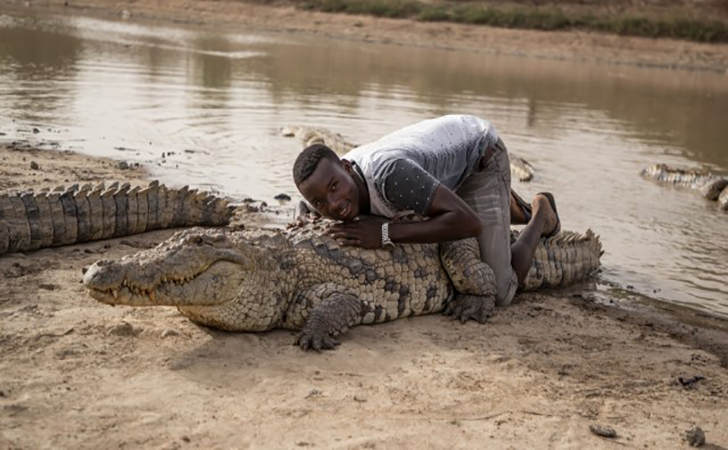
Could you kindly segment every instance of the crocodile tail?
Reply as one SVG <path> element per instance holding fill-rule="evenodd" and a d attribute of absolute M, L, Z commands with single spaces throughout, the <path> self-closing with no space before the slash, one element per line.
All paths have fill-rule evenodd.
<path fill-rule="evenodd" d="M 181 189 L 169 189 L 155 181 L 144 187 L 133 187 L 128 183 L 74 185 L 67 188 L 59 186 L 51 190 L 44 189 L 36 193 L 28 192 L 14 194 L 0 193 L 0 255 L 7 253 L 36 250 L 42 248 L 131 235 L 157 229 L 197 226 L 219 226 L 228 224 L 234 212 L 234 207 L 229 205 L 227 201 L 211 194 L 190 189 L 186 186 Z"/>
<path fill-rule="evenodd" d="M 603 253 L 601 243 L 598 236 L 590 229 L 583 234 L 565 231 L 556 236 L 547 239 L 543 239 L 537 248 L 532 265 L 522 287 L 525 292 L 540 288 L 561 287 L 569 285 L 585 279 L 595 274 L 600 266 L 600 258 Z"/>

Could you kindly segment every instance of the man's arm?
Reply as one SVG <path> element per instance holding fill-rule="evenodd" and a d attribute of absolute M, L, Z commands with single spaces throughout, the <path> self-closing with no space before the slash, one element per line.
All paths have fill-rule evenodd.
<path fill-rule="evenodd" d="M 389 231 L 392 242 L 419 243 L 445 242 L 462 239 L 479 235 L 482 227 L 480 219 L 472 209 L 456 194 L 441 183 L 436 190 L 426 214 L 430 220 L 419 222 L 395 222 L 390 224 Z"/>
<path fill-rule="evenodd" d="M 481 223 L 479 218 L 471 208 L 458 196 L 453 191 L 442 185 L 438 185 L 426 213 L 430 220 L 415 222 L 392 222 L 389 227 L 389 235 L 392 242 L 422 243 L 444 242 L 477 236 L 481 230 Z M 361 216 L 359 221 L 334 225 L 329 233 L 343 245 L 350 245 L 368 248 L 381 248 L 382 244 L 381 233 L 381 227 L 388 219 L 375 216 Z"/>

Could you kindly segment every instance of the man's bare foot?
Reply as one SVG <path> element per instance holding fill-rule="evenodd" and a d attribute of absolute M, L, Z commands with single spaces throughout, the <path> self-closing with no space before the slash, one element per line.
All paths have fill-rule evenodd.
<path fill-rule="evenodd" d="M 555 210 L 555 201 L 553 206 L 546 193 L 539 193 L 534 198 L 532 202 L 533 218 L 543 217 L 543 224 L 541 232 L 541 236 L 551 236 L 557 234 L 560 229 L 560 222 L 556 211 Z M 551 199 L 553 202 L 553 195 Z"/>

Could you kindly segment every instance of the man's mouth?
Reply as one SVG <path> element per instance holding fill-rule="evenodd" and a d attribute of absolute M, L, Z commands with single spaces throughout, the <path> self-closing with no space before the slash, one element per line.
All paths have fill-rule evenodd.
<path fill-rule="evenodd" d="M 349 201 L 345 201 L 339 211 L 339 216 L 341 220 L 346 220 L 348 217 L 350 210 L 350 203 Z"/>

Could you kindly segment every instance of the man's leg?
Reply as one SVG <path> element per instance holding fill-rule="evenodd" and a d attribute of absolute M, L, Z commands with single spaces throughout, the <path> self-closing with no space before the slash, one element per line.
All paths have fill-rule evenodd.
<path fill-rule="evenodd" d="M 525 279 L 531 266 L 536 249 L 542 236 L 551 232 L 557 226 L 557 217 L 548 200 L 544 195 L 537 195 L 532 202 L 532 216 L 528 224 L 521 232 L 516 242 L 511 246 L 512 260 L 512 265 L 517 275 L 519 284 L 521 284 Z"/>
<path fill-rule="evenodd" d="M 532 206 L 524 200 L 511 188 L 510 195 L 510 205 L 511 225 L 527 225 L 532 216 Z"/>
<path fill-rule="evenodd" d="M 480 217 L 482 225 L 482 231 L 478 238 L 482 260 L 490 266 L 496 278 L 497 288 L 496 300 L 499 306 L 507 305 L 511 302 L 518 285 L 517 276 L 511 264 L 510 226 L 511 218 L 510 171 L 507 151 L 504 145 L 499 141 L 482 171 L 474 173 L 466 179 L 462 186 L 458 189 L 457 193 L 476 213 Z"/>

